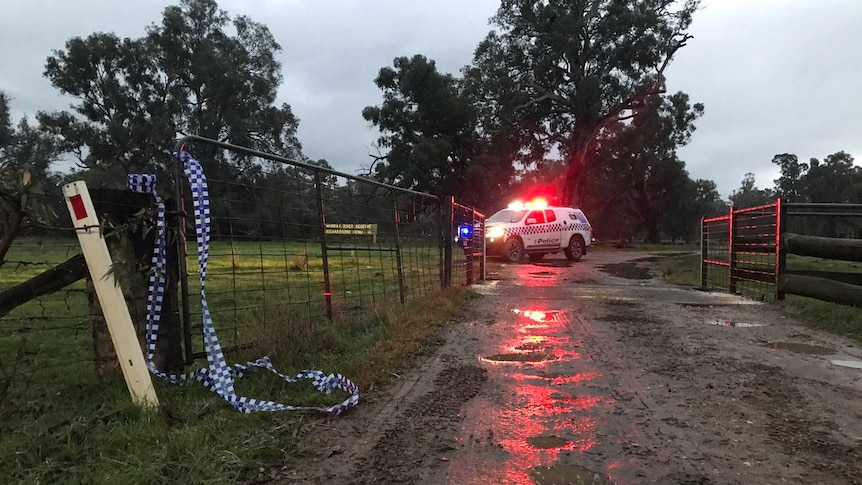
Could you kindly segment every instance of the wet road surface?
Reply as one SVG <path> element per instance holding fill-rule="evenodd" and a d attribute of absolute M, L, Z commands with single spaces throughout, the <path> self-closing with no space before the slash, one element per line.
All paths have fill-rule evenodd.
<path fill-rule="evenodd" d="M 399 372 L 392 386 L 367 391 L 362 404 L 343 417 L 309 422 L 302 432 L 314 451 L 297 463 L 282 467 L 277 483 L 314 484 L 593 485 L 598 484 L 862 484 L 862 371 L 854 364 L 862 359 L 857 343 L 798 324 L 782 308 L 724 294 L 667 286 L 651 274 L 652 255 L 611 251 L 591 253 L 578 264 L 557 257 L 537 264 L 489 264 L 487 281 L 473 288 L 484 297 L 476 299 L 466 320 L 447 327 L 436 347 L 420 358 L 414 369 Z"/>
<path fill-rule="evenodd" d="M 479 332 L 479 360 L 488 371 L 486 390 L 468 404 L 459 438 L 465 446 L 450 462 L 447 483 L 517 484 L 581 483 L 585 484 L 636 483 L 645 473 L 622 452 L 639 441 L 638 425 L 645 412 L 629 382 L 631 378 L 612 346 L 597 331 L 593 322 L 596 312 L 584 300 L 599 299 L 632 298 L 628 291 L 642 282 L 612 281 L 589 264 L 569 264 L 564 260 L 553 260 L 541 265 L 530 264 L 493 266 L 495 279 L 477 291 L 496 294 L 503 306 L 494 309 L 495 321 Z"/>

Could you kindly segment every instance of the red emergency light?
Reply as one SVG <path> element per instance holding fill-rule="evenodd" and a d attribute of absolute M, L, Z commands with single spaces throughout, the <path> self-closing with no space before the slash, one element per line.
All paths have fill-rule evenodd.
<path fill-rule="evenodd" d="M 539 197 L 525 203 L 518 201 L 513 202 L 508 205 L 509 209 L 517 210 L 528 209 L 543 209 L 548 207 L 548 203 L 547 199 Z"/>

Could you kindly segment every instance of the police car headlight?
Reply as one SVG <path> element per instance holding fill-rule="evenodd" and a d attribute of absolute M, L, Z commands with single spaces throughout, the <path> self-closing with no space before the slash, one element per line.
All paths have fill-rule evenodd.
<path fill-rule="evenodd" d="M 486 238 L 499 238 L 503 236 L 504 234 L 504 230 L 502 227 L 496 226 L 497 227 L 492 227 L 488 230 L 486 234 Z"/>

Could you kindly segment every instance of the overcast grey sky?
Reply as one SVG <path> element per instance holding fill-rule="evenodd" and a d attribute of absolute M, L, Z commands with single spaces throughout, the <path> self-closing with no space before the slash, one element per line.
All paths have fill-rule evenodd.
<path fill-rule="evenodd" d="M 690 32 L 696 37 L 680 52 L 668 72 L 670 91 L 684 90 L 707 108 L 691 143 L 681 151 L 692 177 L 714 179 L 725 198 L 738 186 L 746 172 L 754 172 L 759 187 L 770 187 L 777 174 L 770 162 L 775 153 L 793 152 L 803 160 L 845 150 L 862 163 L 862 88 L 862 1 L 852 0 L 705 0 Z M 377 133 L 360 115 L 363 107 L 381 102 L 381 93 L 372 82 L 378 70 L 398 56 L 421 53 L 435 60 L 442 71 L 456 72 L 471 60 L 474 48 L 490 29 L 486 21 L 495 11 L 499 0 L 329 0 L 220 0 L 220 6 L 233 14 L 245 14 L 267 25 L 283 48 L 279 58 L 285 79 L 278 100 L 289 103 L 300 120 L 299 137 L 309 158 L 325 158 L 338 170 L 353 172 L 368 161 L 368 153 Z M 176 2 L 161 0 L 5 0 L 0 3 L 0 88 L 13 98 L 14 116 L 32 115 L 41 110 L 65 109 L 75 100 L 61 96 L 42 76 L 45 58 L 72 36 L 85 36 L 96 31 L 112 31 L 123 37 L 140 37 L 148 24 L 159 19 L 163 7 Z"/>

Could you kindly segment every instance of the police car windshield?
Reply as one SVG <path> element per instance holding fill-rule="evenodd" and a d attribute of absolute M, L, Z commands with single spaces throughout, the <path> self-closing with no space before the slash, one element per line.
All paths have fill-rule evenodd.
<path fill-rule="evenodd" d="M 524 216 L 527 212 L 527 210 L 504 209 L 498 212 L 486 220 L 486 223 L 512 223 L 520 221 Z"/>

